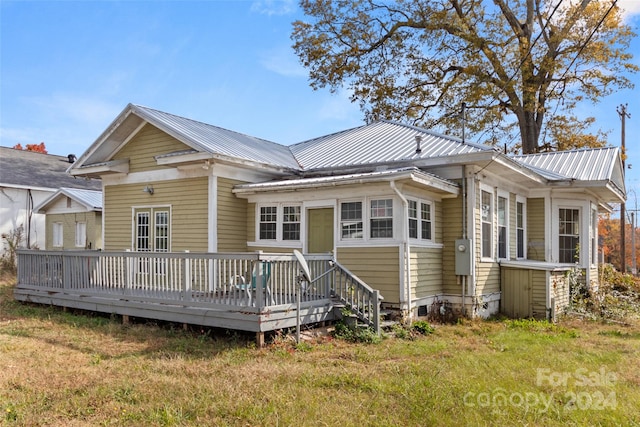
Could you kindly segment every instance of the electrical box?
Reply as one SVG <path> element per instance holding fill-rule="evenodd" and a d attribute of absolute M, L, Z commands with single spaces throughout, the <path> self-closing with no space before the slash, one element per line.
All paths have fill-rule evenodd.
<path fill-rule="evenodd" d="M 455 275 L 471 275 L 471 260 L 472 262 L 471 239 L 457 239 L 455 242 Z"/>

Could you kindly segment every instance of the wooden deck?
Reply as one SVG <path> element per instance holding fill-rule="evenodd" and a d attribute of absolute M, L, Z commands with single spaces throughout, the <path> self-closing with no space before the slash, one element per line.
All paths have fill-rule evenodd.
<path fill-rule="evenodd" d="M 311 271 L 313 282 L 299 284 L 300 267 L 293 255 L 255 253 L 229 254 L 70 251 L 18 251 L 18 282 L 14 293 L 16 300 L 121 315 L 255 332 L 260 342 L 264 332 L 294 327 L 297 323 L 297 297 L 300 289 L 300 324 L 304 325 L 333 320 L 335 303 L 339 300 L 354 308 L 362 318 L 378 329 L 379 294 L 340 266 L 328 255 L 305 255 Z"/>

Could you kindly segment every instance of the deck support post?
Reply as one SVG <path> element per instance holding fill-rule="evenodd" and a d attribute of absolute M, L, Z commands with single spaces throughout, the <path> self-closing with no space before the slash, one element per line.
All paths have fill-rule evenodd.
<path fill-rule="evenodd" d="M 256 332 L 256 344 L 258 348 L 264 347 L 265 343 L 265 339 L 264 332 Z"/>

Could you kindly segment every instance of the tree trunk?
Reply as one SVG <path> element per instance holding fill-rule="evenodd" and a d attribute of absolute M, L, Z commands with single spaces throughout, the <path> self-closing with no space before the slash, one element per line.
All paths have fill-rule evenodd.
<path fill-rule="evenodd" d="M 518 115 L 521 134 L 522 148 L 522 154 L 530 154 L 538 152 L 538 145 L 539 129 L 535 113 L 526 111 Z"/>

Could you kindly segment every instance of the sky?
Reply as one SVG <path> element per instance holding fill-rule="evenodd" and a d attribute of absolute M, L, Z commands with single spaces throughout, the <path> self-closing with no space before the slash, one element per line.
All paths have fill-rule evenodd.
<path fill-rule="evenodd" d="M 346 90 L 332 95 L 328 89 L 315 91 L 310 88 L 307 74 L 291 47 L 292 21 L 305 18 L 294 0 L 218 1 L 162 0 L 158 1 L 104 0 L 18 1 L 0 0 L 0 146 L 8 146 L 44 143 L 50 154 L 82 154 L 100 135 L 129 103 L 142 105 L 287 145 L 361 125 L 364 116 L 357 105 L 350 102 Z M 624 103 L 631 117 L 626 119 L 627 183 L 630 204 L 637 204 L 635 192 L 640 193 L 640 74 L 630 76 L 637 88 L 618 91 L 597 104 L 585 103 L 578 108 L 577 116 L 595 116 L 594 130 L 608 131 L 610 145 L 621 145 L 621 120 L 617 110 Z M 618 0 L 618 5 L 625 10 L 627 23 L 640 35 L 640 0 Z M 631 46 L 635 64 L 640 65 L 640 40 L 636 37 Z"/>

